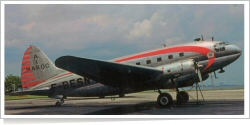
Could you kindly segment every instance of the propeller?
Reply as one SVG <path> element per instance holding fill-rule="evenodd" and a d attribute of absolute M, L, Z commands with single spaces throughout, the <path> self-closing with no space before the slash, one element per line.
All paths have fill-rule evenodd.
<path fill-rule="evenodd" d="M 202 79 L 202 77 L 201 72 L 199 68 L 202 67 L 203 67 L 203 65 L 199 65 L 197 61 L 196 63 L 194 60 L 194 65 L 196 73 L 198 74 L 199 80 L 201 83 L 203 88 Z"/>
<path fill-rule="evenodd" d="M 195 70 L 198 75 L 200 81 L 201 83 L 202 79 L 201 72 L 199 68 L 202 67 L 203 67 L 203 65 L 199 65 L 198 63 L 194 61 L 194 64 Z"/>
<path fill-rule="evenodd" d="M 214 77 L 216 78 L 214 79 L 218 79 L 218 76 L 217 78 L 216 74 L 214 70 L 214 76 L 212 74 L 211 72 L 210 75 L 212 83 L 213 88 L 214 88 L 214 84 L 213 77 Z"/>

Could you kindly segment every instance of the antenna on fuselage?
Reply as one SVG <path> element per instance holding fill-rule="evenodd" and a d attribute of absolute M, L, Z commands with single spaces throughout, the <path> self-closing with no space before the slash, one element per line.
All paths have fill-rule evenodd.
<path fill-rule="evenodd" d="M 166 44 L 160 44 L 163 45 L 165 48 L 166 46 Z"/>
<path fill-rule="evenodd" d="M 203 35 L 201 35 L 201 38 L 197 38 L 193 40 L 196 41 L 201 41 L 199 40 L 204 41 Z"/>
<path fill-rule="evenodd" d="M 193 40 L 195 41 L 200 41 L 200 38 L 196 38 L 196 39 Z"/>
<path fill-rule="evenodd" d="M 212 39 L 212 43 L 214 41 L 214 37 L 207 37 L 210 38 Z"/>

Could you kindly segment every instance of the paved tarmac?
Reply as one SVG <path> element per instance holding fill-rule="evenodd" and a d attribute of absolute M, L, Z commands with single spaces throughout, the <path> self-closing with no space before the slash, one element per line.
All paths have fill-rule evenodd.
<path fill-rule="evenodd" d="M 205 99 L 205 103 L 200 92 L 199 94 L 199 105 L 196 104 L 196 95 L 195 91 L 189 92 L 190 96 L 190 100 L 187 104 L 179 105 L 174 104 L 171 108 L 159 108 L 156 102 L 158 94 L 157 92 L 145 92 L 129 94 L 122 98 L 116 98 L 106 97 L 102 99 L 96 98 L 70 97 L 66 98 L 64 104 L 60 107 L 56 107 L 55 103 L 59 99 L 42 98 L 44 99 L 31 99 L 19 100 L 5 101 L 5 115 L 11 116 L 14 115 L 244 115 L 244 90 L 216 90 L 212 91 L 203 91 L 203 95 Z M 176 92 L 169 92 L 175 101 Z"/>

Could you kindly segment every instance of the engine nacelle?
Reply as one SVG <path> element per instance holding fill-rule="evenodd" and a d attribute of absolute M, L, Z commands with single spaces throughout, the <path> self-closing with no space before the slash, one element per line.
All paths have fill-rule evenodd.
<path fill-rule="evenodd" d="M 189 78 L 193 78 L 197 77 L 196 68 L 195 70 L 194 61 L 193 59 L 185 59 L 187 60 L 183 60 L 176 62 L 164 65 L 157 67 L 157 69 L 161 69 L 163 71 L 163 75 L 162 78 L 165 79 L 175 79 L 175 77 L 178 82 L 181 82 L 188 79 Z"/>

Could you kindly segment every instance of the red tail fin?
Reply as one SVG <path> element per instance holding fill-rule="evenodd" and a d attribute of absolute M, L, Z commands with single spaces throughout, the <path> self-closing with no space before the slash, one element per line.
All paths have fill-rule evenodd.
<path fill-rule="evenodd" d="M 33 86 L 35 86 L 56 75 L 57 73 L 57 69 L 55 66 L 43 52 L 38 48 L 34 46 L 30 46 L 25 52 L 23 57 L 22 66 L 22 87 L 27 89 Z"/>

